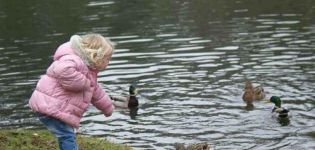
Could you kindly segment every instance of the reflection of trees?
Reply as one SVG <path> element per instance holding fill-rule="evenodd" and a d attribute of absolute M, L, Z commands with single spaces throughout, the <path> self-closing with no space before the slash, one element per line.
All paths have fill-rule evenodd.
<path fill-rule="evenodd" d="M 8 55 L 8 59 L 3 60 L 3 64 L 11 64 L 8 66 L 17 66 L 10 70 L 19 72 L 23 70 L 30 70 L 34 69 L 34 66 L 30 66 L 28 61 L 35 59 L 43 58 L 40 60 L 41 67 L 45 68 L 51 61 L 50 55 L 52 55 L 56 47 L 62 42 L 69 38 L 69 34 L 72 34 L 77 31 L 80 26 L 79 25 L 80 14 L 84 13 L 85 6 L 84 1 L 42 1 L 9 1 L 0 1 L 0 11 L 3 17 L 0 17 L 1 26 L 0 27 L 0 37 L 1 47 L 3 47 L 9 51 L 14 51 L 19 53 Z M 23 52 L 23 57 L 18 54 Z M 18 60 L 13 63 L 12 60 Z"/>
<path fill-rule="evenodd" d="M 297 2 L 296 0 L 283 0 L 279 1 L 269 0 L 261 1 L 255 0 L 257 1 L 247 0 L 243 0 L 239 5 L 244 8 L 249 9 L 250 13 L 252 16 L 256 16 L 262 14 L 300 14 L 309 15 L 309 11 L 312 10 L 312 6 L 314 6 L 315 2 L 315 1 L 311 0 L 301 0 Z"/>
<path fill-rule="evenodd" d="M 81 21 L 82 15 L 87 15 L 87 9 L 91 10 L 90 13 L 102 15 L 100 21 L 96 22 L 98 26 L 108 26 L 112 28 L 108 31 L 113 35 L 118 35 L 122 33 L 134 32 L 139 33 L 156 32 L 161 31 L 161 25 L 168 24 L 176 25 L 177 30 L 190 33 L 194 32 L 199 35 L 206 35 L 215 34 L 220 25 L 210 23 L 218 21 L 228 21 L 234 17 L 256 17 L 261 14 L 302 14 L 308 18 L 313 18 L 314 14 L 314 10 L 312 7 L 315 3 L 313 0 L 304 0 L 297 2 L 294 0 L 284 0 L 280 1 L 270 0 L 261 1 L 255 0 L 242 0 L 238 1 L 230 0 L 205 0 L 191 1 L 187 0 L 171 1 L 167 1 L 163 0 L 159 1 L 133 0 L 134 1 L 123 0 L 119 0 L 108 7 L 96 7 L 86 8 L 87 0 L 83 1 L 77 1 L 73 0 L 67 1 L 23 1 L 0 1 L 1 11 L 7 16 L 1 19 L 1 35 L 12 37 L 30 36 L 35 37 L 52 33 L 61 33 L 70 34 L 79 31 L 82 24 L 92 28 L 96 25 L 90 24 Z M 247 9 L 248 11 L 244 13 L 235 13 L 235 10 L 240 10 Z"/>
<path fill-rule="evenodd" d="M 294 0 L 284 0 L 280 1 L 268 0 L 263 1 L 253 0 L 243 0 L 239 1 L 229 0 L 206 0 L 190 1 L 186 0 L 172 1 L 156 1 L 134 0 L 135 1 L 121 0 L 117 1 L 108 7 L 96 7 L 86 8 L 87 0 L 83 1 L 60 1 L 40 1 L 34 2 L 26 1 L 22 3 L 18 1 L 0 1 L 1 10 L 7 17 L 1 19 L 2 21 L 1 32 L 5 35 L 12 37 L 31 36 L 35 37 L 51 33 L 62 33 L 69 34 L 80 31 L 80 24 L 84 23 L 84 25 L 93 28 L 95 25 L 81 22 L 82 15 L 87 15 L 87 9 L 91 10 L 90 13 L 103 15 L 95 26 L 108 26 L 112 28 L 109 31 L 111 35 L 118 35 L 122 33 L 134 32 L 146 34 L 148 32 L 156 32 L 161 31 L 160 26 L 164 24 L 169 24 L 176 25 L 179 31 L 190 32 L 195 32 L 200 35 L 206 35 L 215 34 L 217 29 L 222 26 L 210 22 L 223 21 L 228 21 L 234 17 L 242 17 L 241 15 L 248 17 L 256 17 L 261 14 L 295 14 L 299 13 L 305 15 L 305 17 L 312 18 L 314 15 L 314 9 L 311 8 L 315 3 L 313 0 L 305 0 L 297 2 Z M 235 13 L 234 10 L 248 9 L 246 13 Z"/>
<path fill-rule="evenodd" d="M 259 1 L 247 0 L 238 1 L 224 0 L 216 1 L 218 0 L 201 0 L 199 1 L 192 1 L 187 3 L 187 14 L 189 14 L 184 17 L 188 17 L 184 20 L 192 20 L 190 26 L 196 27 L 195 32 L 202 35 L 209 35 L 217 33 L 218 29 L 221 33 L 226 29 L 232 28 L 221 26 L 225 24 L 217 24 L 211 22 L 216 22 L 233 21 L 232 18 L 237 18 L 246 17 L 255 18 L 263 14 L 302 14 L 304 18 L 313 18 L 314 14 L 314 9 L 311 7 L 315 5 L 315 1 L 309 0 L 305 0 L 302 2 L 297 3 L 297 1 L 293 0 L 274 1 L 274 0 Z M 239 10 L 248 10 L 243 13 L 235 13 Z M 234 24 L 242 24 L 237 22 Z"/>
<path fill-rule="evenodd" d="M 1 19 L 1 28 L 0 32 L 3 39 L 18 39 L 25 38 L 40 39 L 44 36 L 48 34 L 59 33 L 72 33 L 77 31 L 78 27 L 80 14 L 84 13 L 83 9 L 85 1 L 76 1 L 73 0 L 69 1 L 39 1 L 35 2 L 31 1 L 1 1 L 0 4 L 1 11 L 7 16 Z"/>
<path fill-rule="evenodd" d="M 241 0 L 243 1 L 223 0 L 218 1 L 216 0 L 205 0 L 193 1 L 181 0 L 179 1 L 150 1 L 132 2 L 120 1 L 124 3 L 115 5 L 116 9 L 114 9 L 113 14 L 118 15 L 113 20 L 113 27 L 118 31 L 127 31 L 140 29 L 141 30 L 146 29 L 146 27 L 150 26 L 149 30 L 157 32 L 161 31 L 161 25 L 166 24 L 176 25 L 175 31 L 176 30 L 181 33 L 191 34 L 194 33 L 201 36 L 214 35 L 213 37 L 222 36 L 222 30 L 228 32 L 229 27 L 224 26 L 226 21 L 230 21 L 234 18 L 247 17 L 255 18 L 262 14 L 302 14 L 307 18 L 312 18 L 313 12 L 312 6 L 315 2 L 311 0 L 306 0 L 297 4 L 297 2 L 293 0 L 275 1 L 271 0 L 263 1 Z M 239 10 L 246 10 L 242 13 L 235 13 Z"/>
<path fill-rule="evenodd" d="M 138 33 L 143 33 L 145 32 L 145 28 L 149 25 L 153 16 L 152 11 L 152 2 L 154 1 L 132 0 L 134 1 L 126 0 L 118 0 L 120 1 L 115 1 L 115 5 L 114 5 L 108 9 L 110 9 L 111 16 L 106 18 L 104 22 L 106 24 L 113 28 L 109 31 L 111 35 L 116 35 L 127 34 L 131 31 Z"/>

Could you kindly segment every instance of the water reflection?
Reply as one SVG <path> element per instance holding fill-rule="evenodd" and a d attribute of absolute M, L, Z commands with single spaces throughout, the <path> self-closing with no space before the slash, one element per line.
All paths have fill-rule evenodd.
<path fill-rule="evenodd" d="M 137 107 L 135 108 L 129 108 L 129 114 L 131 119 L 136 119 L 136 117 L 138 114 L 138 109 L 140 108 Z"/>
<path fill-rule="evenodd" d="M 283 117 L 278 117 L 277 120 L 281 126 L 288 126 L 290 123 L 290 119 L 288 117 L 282 118 Z"/>
<path fill-rule="evenodd" d="M 27 2 L 19 5 L 12 1 L 0 2 L 0 22 L 4 23 L 0 28 L 0 85 L 1 105 L 0 122 L 1 126 L 34 127 L 38 125 L 36 120 L 26 105 L 29 97 L 40 75 L 44 73 L 51 60 L 54 49 L 74 33 L 98 32 L 109 37 L 117 44 L 115 53 L 107 71 L 101 72 L 98 79 L 108 93 L 124 93 L 131 82 L 138 81 L 137 86 L 142 89 L 140 99 L 146 102 L 136 111 L 124 111 L 116 110 L 112 117 L 106 118 L 92 106 L 84 116 L 81 127 L 86 134 L 97 135 L 117 142 L 129 144 L 137 149 L 173 149 L 173 144 L 177 142 L 183 143 L 206 142 L 215 145 L 215 149 L 314 149 L 314 104 L 314 74 L 314 39 L 315 33 L 313 1 L 305 1 L 298 3 L 292 0 L 276 1 L 267 0 L 263 2 L 244 0 L 237 1 L 229 0 L 217 1 L 211 0 L 193 1 L 133 1 L 119 0 L 117 1 L 81 1 L 77 3 L 65 2 L 63 8 L 59 8 L 60 3 L 39 3 Z M 260 102 L 254 103 L 255 107 L 245 105 L 241 98 L 245 79 L 251 79 L 263 84 L 268 95 L 279 95 L 284 97 L 284 103 L 293 113 L 289 120 L 281 120 L 271 117 L 270 106 Z M 20 11 L 15 12 L 16 5 Z"/>
<path fill-rule="evenodd" d="M 245 107 L 245 108 L 247 111 L 251 111 L 254 110 L 255 106 L 251 103 L 247 103 Z"/>

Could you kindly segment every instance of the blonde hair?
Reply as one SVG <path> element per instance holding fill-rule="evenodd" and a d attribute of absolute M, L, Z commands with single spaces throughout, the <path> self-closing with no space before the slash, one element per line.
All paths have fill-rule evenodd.
<path fill-rule="evenodd" d="M 111 58 L 112 54 L 114 50 L 114 46 L 112 42 L 108 39 L 99 34 L 87 34 L 82 36 L 74 35 L 70 38 L 70 42 L 72 47 L 75 51 L 75 53 L 79 55 L 86 63 L 88 65 L 91 67 L 96 68 L 95 64 L 96 62 L 101 60 L 102 59 L 106 59 Z"/>

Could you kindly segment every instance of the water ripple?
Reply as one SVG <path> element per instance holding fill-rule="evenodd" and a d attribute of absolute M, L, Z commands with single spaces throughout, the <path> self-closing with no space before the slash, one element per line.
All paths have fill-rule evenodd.
<path fill-rule="evenodd" d="M 314 121 L 315 117 L 314 70 L 315 26 L 311 18 L 312 2 L 292 6 L 287 2 L 282 2 L 280 7 L 270 7 L 270 3 L 277 5 L 281 4 L 274 1 L 259 5 L 251 5 L 244 1 L 228 1 L 222 5 L 210 2 L 199 3 L 190 1 L 184 2 L 179 1 L 167 3 L 160 1 L 135 3 L 130 1 L 119 2 L 113 1 L 90 1 L 82 4 L 69 5 L 70 10 L 86 10 L 83 16 L 81 11 L 73 11 L 74 19 L 62 20 L 67 14 L 61 11 L 60 16 L 48 15 L 49 26 L 42 28 L 27 28 L 28 30 L 7 31 L 0 35 L 0 94 L 1 110 L 0 125 L 5 127 L 14 126 L 39 127 L 36 119 L 27 106 L 27 101 L 38 80 L 52 60 L 49 56 L 58 45 L 57 41 L 62 41 L 75 32 L 84 33 L 94 31 L 108 36 L 115 44 L 116 49 L 107 70 L 99 72 L 98 80 L 108 93 L 126 95 L 130 84 L 135 84 L 139 89 L 139 98 L 141 105 L 136 113 L 123 109 L 116 109 L 111 117 L 105 118 L 96 108 L 91 106 L 82 119 L 81 129 L 82 133 L 109 139 L 115 142 L 128 144 L 137 149 L 174 149 L 174 142 L 185 143 L 208 142 L 216 149 L 314 149 Z M 270 113 L 274 105 L 256 101 L 252 109 L 248 109 L 242 99 L 245 79 L 251 79 L 256 85 L 260 84 L 264 86 L 267 96 L 277 95 L 282 98 L 282 105 L 290 110 L 290 117 L 285 124 Z M 8 26 L 6 18 L 11 15 L 5 10 L 0 10 L 0 20 Z M 22 20 L 17 21 L 32 27 L 34 22 Z M 66 22 L 56 29 L 54 26 L 57 21 Z M 36 39 L 33 34 L 41 38 Z M 27 35 L 29 31 L 33 35 Z"/>

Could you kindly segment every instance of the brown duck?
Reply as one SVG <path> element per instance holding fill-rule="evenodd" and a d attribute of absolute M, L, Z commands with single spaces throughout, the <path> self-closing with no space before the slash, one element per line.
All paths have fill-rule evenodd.
<path fill-rule="evenodd" d="M 265 93 L 264 89 L 261 85 L 256 87 L 253 86 L 251 82 L 252 81 L 247 80 L 245 83 L 245 90 L 243 94 L 243 97 L 242 97 L 244 101 L 248 104 L 253 104 L 251 103 L 255 100 L 262 100 L 264 99 L 266 94 Z"/>
<path fill-rule="evenodd" d="M 207 143 L 199 143 L 188 145 L 186 148 L 185 145 L 182 143 L 175 143 L 175 149 L 178 150 L 211 150 L 211 146 Z"/>

